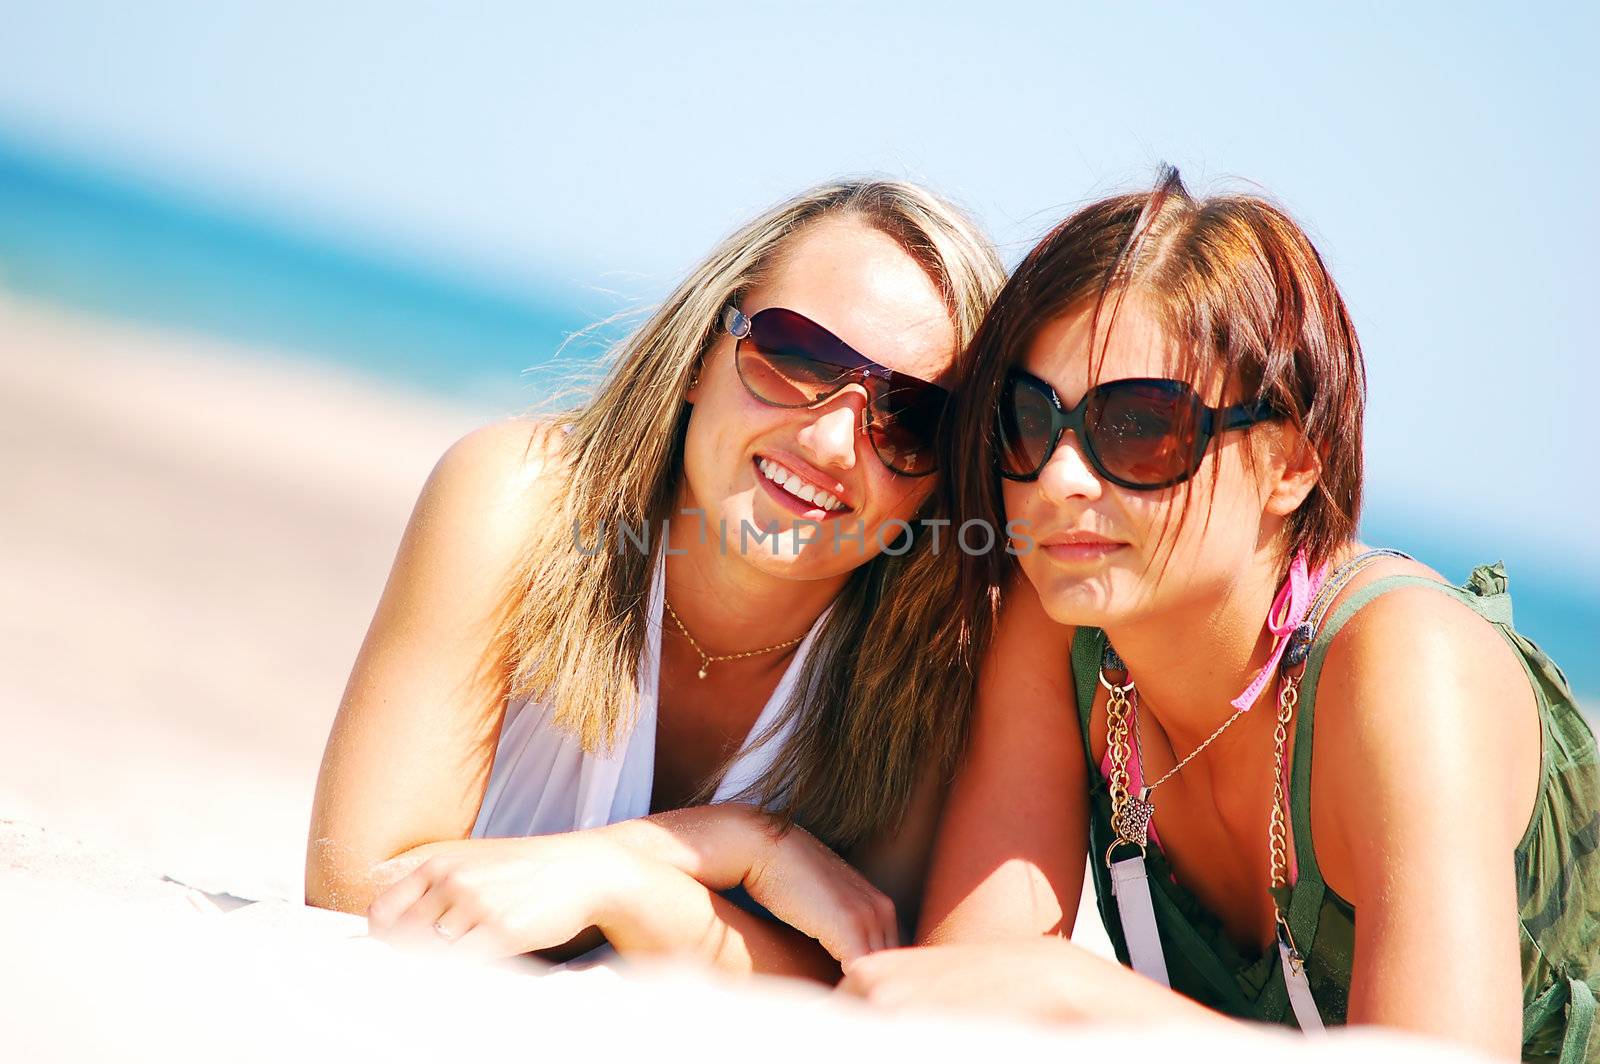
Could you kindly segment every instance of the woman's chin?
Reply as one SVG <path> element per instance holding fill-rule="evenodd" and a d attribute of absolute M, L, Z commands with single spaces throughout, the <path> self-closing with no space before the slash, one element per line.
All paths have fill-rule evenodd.
<path fill-rule="evenodd" d="M 1088 626 L 1103 628 L 1116 622 L 1125 612 L 1120 606 L 1118 595 L 1109 574 L 1099 573 L 1092 576 L 1079 576 L 1062 573 L 1051 566 L 1043 572 L 1027 572 L 1046 614 L 1058 624 L 1077 627 Z"/>

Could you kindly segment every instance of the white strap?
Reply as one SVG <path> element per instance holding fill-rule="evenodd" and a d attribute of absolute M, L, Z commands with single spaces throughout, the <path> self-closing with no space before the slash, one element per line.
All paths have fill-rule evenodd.
<path fill-rule="evenodd" d="M 665 553 L 657 550 L 654 558 L 646 608 L 646 629 L 637 672 L 633 718 L 629 727 L 620 730 L 610 750 L 603 754 L 581 753 L 574 830 L 597 828 L 616 821 L 642 817 L 649 813 L 653 772 L 658 695 L 658 679 L 661 650 L 661 621 L 665 590 Z"/>
<path fill-rule="evenodd" d="M 1290 950 L 1281 933 L 1278 942 L 1282 969 L 1290 1003 L 1300 1029 L 1307 1034 L 1324 1032 L 1324 1025 L 1310 989 L 1302 959 Z"/>
<path fill-rule="evenodd" d="M 1110 866 L 1112 886 L 1132 967 L 1138 973 L 1164 986 L 1170 986 L 1153 906 L 1145 863 L 1142 855 L 1117 861 Z"/>

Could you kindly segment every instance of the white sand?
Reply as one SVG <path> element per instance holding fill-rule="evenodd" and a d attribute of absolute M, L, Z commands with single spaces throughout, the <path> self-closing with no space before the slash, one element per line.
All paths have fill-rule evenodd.
<path fill-rule="evenodd" d="M 299 897 L 311 796 L 322 744 L 417 490 L 440 452 L 487 414 L 382 392 L 362 381 L 298 364 L 241 358 L 199 342 L 0 303 L 0 708 L 0 817 L 43 825 L 204 885 L 250 896 Z"/>
<path fill-rule="evenodd" d="M 898 1059 L 1117 1060 L 1131 1051 L 1157 1059 L 1273 1064 L 1289 1057 L 1306 1062 L 1387 1061 L 1423 1064 L 1477 1059 L 1424 1042 L 1366 1030 L 1343 1030 L 1311 1043 L 1281 1029 L 1064 1028 L 952 1013 L 891 1015 L 798 983 L 776 979 L 734 985 L 671 967 L 545 974 L 542 967 L 520 960 L 492 969 L 399 953 L 364 935 L 364 919 L 276 902 L 255 903 L 224 915 L 203 912 L 187 889 L 142 878 L 137 867 L 35 828 L 0 823 L 0 944 L 0 1059 L 33 1063 L 123 1060 L 273 1062 L 296 1060 L 493 1061 L 578 1052 L 586 1060 L 702 1060 L 724 1057 L 765 1062 Z"/>
<path fill-rule="evenodd" d="M 321 746 L 416 492 L 440 452 L 470 427 L 509 411 L 468 410 L 390 392 L 339 372 L 0 300 L 0 944 L 0 1060 L 273 1060 L 343 1057 L 490 1059 L 606 1038 L 616 1055 L 688 1057 L 699 1043 L 780 1060 L 918 1052 L 941 1059 L 999 1052 L 1057 1059 L 1112 1052 L 1105 1035 L 946 1019 L 890 1020 L 789 985 L 731 991 L 678 972 L 625 982 L 604 972 L 538 978 L 523 970 L 442 971 L 363 938 L 363 919 L 300 908 L 305 833 Z M 1276 1035 L 1244 1040 L 1139 1031 L 1140 1053 L 1238 1061 L 1304 1051 Z M 1329 1040 L 1316 1056 L 1428 1059 L 1416 1043 L 1356 1033 Z M 191 888 L 265 902 L 220 915 L 211 899 Z M 1078 924 L 1092 948 L 1106 951 L 1104 936 L 1088 902 Z"/>

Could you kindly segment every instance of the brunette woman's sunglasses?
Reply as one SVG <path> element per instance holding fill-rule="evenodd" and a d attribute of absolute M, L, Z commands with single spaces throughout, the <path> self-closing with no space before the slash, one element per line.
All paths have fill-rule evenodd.
<path fill-rule="evenodd" d="M 751 395 L 767 405 L 790 408 L 813 407 L 829 399 L 850 384 L 859 383 L 868 395 L 862 414 L 862 428 L 882 463 L 895 474 L 917 478 L 935 472 L 935 438 L 950 396 L 942 387 L 873 362 L 808 318 L 785 308 L 767 308 L 747 317 L 731 305 L 723 313 L 723 325 L 735 339 L 735 362 L 739 377 Z"/>
<path fill-rule="evenodd" d="M 1187 382 L 1165 379 L 1127 379 L 1105 382 L 1092 387 L 1075 407 L 1068 411 L 1051 385 L 1024 370 L 1014 369 L 1006 377 L 999 406 L 1000 474 L 1010 480 L 1035 481 L 1069 429 L 1076 433 L 1084 456 L 1102 478 L 1131 490 L 1159 490 L 1186 481 L 1198 469 L 1211 439 L 1224 431 L 1241 428 L 1275 417 L 1270 405 L 1264 402 L 1213 408 L 1205 405 Z"/>

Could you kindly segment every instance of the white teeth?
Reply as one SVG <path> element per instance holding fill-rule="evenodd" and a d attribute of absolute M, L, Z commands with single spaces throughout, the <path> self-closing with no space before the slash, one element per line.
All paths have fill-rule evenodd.
<path fill-rule="evenodd" d="M 805 501 L 812 502 L 826 511 L 836 511 L 844 508 L 840 500 L 832 494 L 807 483 L 774 461 L 762 458 L 757 465 L 764 477 Z"/>

